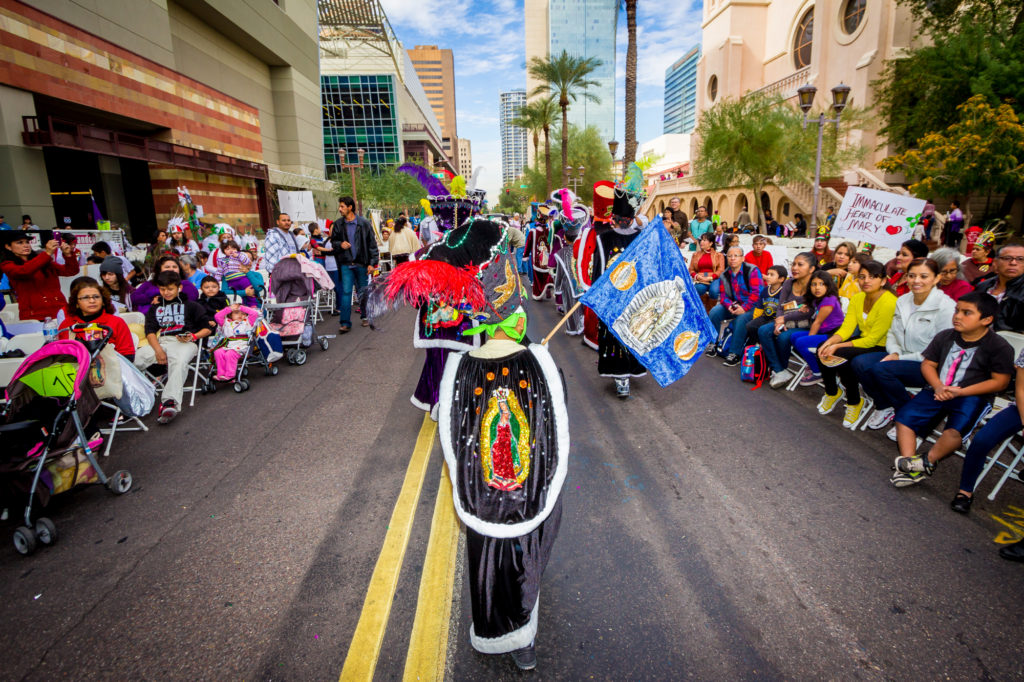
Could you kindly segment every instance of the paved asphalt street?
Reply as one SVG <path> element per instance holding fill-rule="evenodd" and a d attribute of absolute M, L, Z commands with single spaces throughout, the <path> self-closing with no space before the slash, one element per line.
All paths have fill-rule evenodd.
<path fill-rule="evenodd" d="M 1024 590 L 1024 566 L 1000 560 L 994 540 L 1024 507 L 1024 488 L 1012 480 L 993 504 L 981 498 L 968 518 L 947 509 L 960 471 L 954 459 L 923 485 L 898 491 L 886 483 L 895 448 L 883 435 L 841 430 L 839 416 L 819 417 L 813 409 L 821 389 L 777 392 L 740 383 L 737 370 L 704 358 L 685 379 L 663 390 L 651 378 L 635 381 L 631 400 L 617 401 L 611 381 L 596 377 L 596 354 L 561 334 L 551 344 L 569 385 L 572 450 L 561 532 L 542 584 L 536 679 L 1019 679 L 1024 673 L 1024 633 L 1019 618 Z M 132 470 L 134 490 L 119 499 L 96 486 L 56 497 L 51 512 L 61 540 L 28 559 L 0 550 L 0 679 L 336 680 L 345 664 L 424 418 L 408 401 L 423 359 L 410 345 L 411 311 L 403 311 L 379 334 L 358 327 L 324 352 L 314 348 L 305 367 L 283 367 L 278 377 L 255 376 L 249 393 L 202 396 L 171 425 L 120 437 L 104 467 Z M 433 447 L 412 509 L 415 513 L 374 675 L 379 680 L 402 678 L 442 467 L 439 447 Z M 468 644 L 469 607 L 459 545 L 445 678 L 459 680 L 519 678 L 509 658 L 477 655 Z M 541 338 L 557 319 L 552 304 L 532 305 L 530 337 Z M 434 594 L 430 609 L 448 601 Z"/>

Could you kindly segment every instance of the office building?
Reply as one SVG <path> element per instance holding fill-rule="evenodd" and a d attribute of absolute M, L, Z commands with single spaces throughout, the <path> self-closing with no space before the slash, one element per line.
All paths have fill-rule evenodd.
<path fill-rule="evenodd" d="M 528 65 L 535 56 L 543 60 L 565 51 L 572 56 L 599 59 L 600 65 L 589 77 L 599 84 L 590 90 L 600 101 L 596 103 L 581 98 L 571 104 L 568 113 L 569 122 L 581 128 L 596 126 L 604 140 L 615 139 L 616 82 L 615 77 L 617 20 L 619 4 L 618 0 L 525 0 L 526 27 L 526 60 Z M 539 84 L 527 75 L 527 86 L 530 93 Z"/>
<path fill-rule="evenodd" d="M 696 89 L 697 69 L 701 47 L 699 43 L 666 70 L 664 92 L 664 115 L 663 134 L 690 134 L 696 125 L 696 108 L 697 94 Z"/>
<path fill-rule="evenodd" d="M 318 115 L 317 0 L 291 0 L 280 5 L 262 0 L 191 0 L 71 2 L 4 0 L 0 5 L 0 24 L 5 36 L 0 45 L 0 212 L 10 217 L 30 213 L 39 226 L 92 227 L 93 216 L 88 195 L 67 193 L 91 191 L 104 218 L 127 230 L 132 241 L 149 241 L 178 209 L 177 186 L 186 185 L 195 203 L 204 207 L 203 221 L 268 227 L 272 224 L 269 195 L 274 186 L 323 191 L 321 124 Z"/>
<path fill-rule="evenodd" d="M 433 45 L 417 46 L 407 51 L 434 115 L 441 127 L 442 141 L 445 151 L 454 164 L 457 159 L 458 146 L 457 142 L 456 105 L 453 53 L 451 49 L 441 49 Z"/>
<path fill-rule="evenodd" d="M 527 131 L 511 124 L 511 120 L 518 116 L 520 108 L 526 104 L 527 99 L 525 90 L 518 89 L 500 93 L 499 113 L 502 159 L 502 184 L 521 176 L 526 165 L 528 152 L 527 141 Z"/>
<path fill-rule="evenodd" d="M 468 138 L 458 138 L 458 168 L 459 174 L 463 176 L 468 180 L 472 175 L 473 169 L 471 143 Z"/>

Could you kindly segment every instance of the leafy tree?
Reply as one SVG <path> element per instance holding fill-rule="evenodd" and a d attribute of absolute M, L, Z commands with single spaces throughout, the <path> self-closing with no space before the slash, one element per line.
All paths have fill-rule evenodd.
<path fill-rule="evenodd" d="M 583 129 L 569 124 L 567 152 L 563 154 L 562 146 L 558 142 L 553 150 L 555 156 L 566 160 L 562 166 L 568 165 L 574 168 L 585 167 L 584 177 L 575 190 L 583 202 L 589 205 L 591 201 L 593 184 L 599 180 L 610 179 L 612 172 L 612 158 L 599 130 L 594 125 Z M 545 200 L 551 194 L 546 181 L 546 168 L 528 168 L 524 170 L 522 181 L 517 184 L 527 185 L 527 189 L 522 191 L 532 200 Z M 568 183 L 564 187 L 572 189 L 572 185 Z"/>
<path fill-rule="evenodd" d="M 753 192 L 759 223 L 762 213 L 760 197 L 763 188 L 768 184 L 784 185 L 794 182 L 806 182 L 814 175 L 817 138 L 816 125 L 803 126 L 802 114 L 778 97 L 751 94 L 739 99 L 728 98 L 703 113 L 696 131 L 700 144 L 694 168 L 695 181 L 705 188 L 714 189 L 741 186 Z M 837 174 L 843 166 L 859 158 L 864 150 L 849 144 L 833 125 L 827 125 L 824 132 L 822 163 L 822 178 Z M 849 125 L 855 118 L 844 111 L 843 120 Z"/>
<path fill-rule="evenodd" d="M 636 128 L 636 102 L 637 68 L 636 22 L 637 0 L 624 0 L 627 20 L 627 34 L 628 38 L 625 69 L 625 98 L 624 102 L 625 116 L 625 140 L 623 165 L 627 166 L 635 160 L 637 147 Z"/>
<path fill-rule="evenodd" d="M 563 187 L 567 180 L 564 168 L 568 165 L 567 153 L 569 146 L 568 138 L 569 132 L 567 114 L 570 103 L 575 102 L 581 97 L 599 104 L 601 100 L 588 89 L 600 85 L 589 77 L 602 63 L 600 59 L 571 56 L 564 50 L 560 55 L 544 60 L 534 56 L 529 66 L 529 74 L 543 83 L 534 89 L 531 95 L 546 94 L 557 97 L 562 116 L 561 132 L 562 168 L 562 177 Z"/>
<path fill-rule="evenodd" d="M 417 181 L 405 173 L 397 172 L 397 165 L 364 168 L 356 172 L 357 197 L 364 211 L 371 208 L 394 212 L 406 209 L 414 212 L 418 210 L 419 200 L 426 197 L 426 192 Z M 339 174 L 335 174 L 331 179 L 335 182 L 339 196 L 351 194 L 351 179 L 348 172 Z"/>
<path fill-rule="evenodd" d="M 511 214 L 517 212 L 524 216 L 528 212 L 529 204 L 529 199 L 528 190 L 521 187 L 525 182 L 521 179 L 514 179 L 504 184 L 496 206 L 496 211 Z"/>
<path fill-rule="evenodd" d="M 545 167 L 547 171 L 547 187 L 550 192 L 550 134 L 552 127 L 557 123 L 558 107 L 552 96 L 538 98 L 522 107 L 517 117 L 511 121 L 512 125 L 522 128 L 531 132 L 533 137 L 534 151 L 534 167 L 539 168 L 539 133 L 543 131 L 545 144 Z"/>
<path fill-rule="evenodd" d="M 910 188 L 910 192 L 923 196 L 963 196 L 963 205 L 966 212 L 971 197 L 983 192 L 987 194 L 986 210 L 987 214 L 993 192 L 1010 193 L 1024 189 L 1024 128 L 1010 104 L 990 106 L 983 95 L 978 94 L 957 107 L 959 120 L 942 132 L 930 133 L 918 140 L 916 148 L 883 160 L 877 165 L 890 172 L 902 172 L 917 180 Z"/>

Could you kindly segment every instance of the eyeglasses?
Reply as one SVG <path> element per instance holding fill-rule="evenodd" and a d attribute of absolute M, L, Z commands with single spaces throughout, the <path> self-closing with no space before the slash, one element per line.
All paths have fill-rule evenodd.
<path fill-rule="evenodd" d="M 80 301 L 101 300 L 103 296 L 99 295 L 85 295 L 83 296 L 79 296 L 78 299 Z"/>
<path fill-rule="evenodd" d="M 1024 263 L 1024 256 L 999 256 L 999 260 L 1006 263 Z"/>

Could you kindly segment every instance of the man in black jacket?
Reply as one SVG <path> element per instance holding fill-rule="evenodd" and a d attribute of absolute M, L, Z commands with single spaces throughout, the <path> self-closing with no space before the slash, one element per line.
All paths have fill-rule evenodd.
<path fill-rule="evenodd" d="M 339 312 L 339 333 L 347 333 L 351 328 L 351 301 L 353 286 L 356 288 L 362 321 L 362 326 L 368 326 L 369 322 L 366 318 L 366 297 L 369 274 L 375 270 L 379 262 L 377 242 L 371 225 L 365 218 L 355 213 L 355 199 L 346 196 L 339 198 L 339 218 L 334 222 L 331 233 L 332 252 L 337 262 L 341 283 L 341 291 L 337 293 L 338 299 L 337 305 Z"/>
<path fill-rule="evenodd" d="M 1005 244 L 999 250 L 995 260 L 995 276 L 988 277 L 977 284 L 976 290 L 995 296 L 999 302 L 999 312 L 992 328 L 996 331 L 1005 331 L 1024 332 L 1024 244 Z"/>

